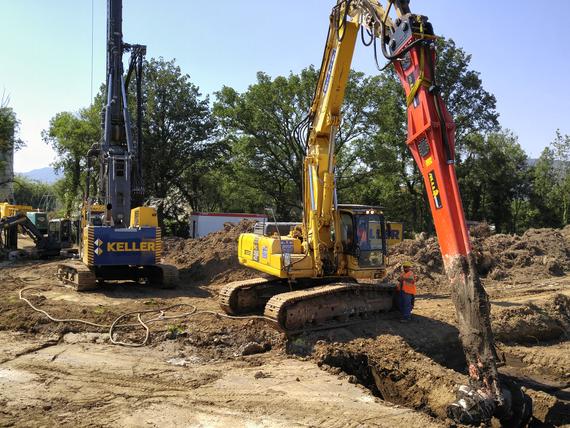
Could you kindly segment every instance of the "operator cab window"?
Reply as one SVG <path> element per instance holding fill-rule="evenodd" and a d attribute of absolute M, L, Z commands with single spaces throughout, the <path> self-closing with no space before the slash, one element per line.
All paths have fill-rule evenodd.
<path fill-rule="evenodd" d="M 103 214 L 95 214 L 97 215 L 92 215 L 91 220 L 92 225 L 95 226 L 102 226 L 103 224 Z"/>
<path fill-rule="evenodd" d="M 353 218 L 351 214 L 347 213 L 341 213 L 341 238 L 344 252 L 351 252 L 354 247 L 354 237 Z"/>
<path fill-rule="evenodd" d="M 383 218 L 377 214 L 368 214 L 364 215 L 355 215 L 357 248 L 357 254 L 359 265 L 363 267 L 371 267 L 383 265 L 384 259 L 384 239 L 383 237 L 384 233 Z"/>

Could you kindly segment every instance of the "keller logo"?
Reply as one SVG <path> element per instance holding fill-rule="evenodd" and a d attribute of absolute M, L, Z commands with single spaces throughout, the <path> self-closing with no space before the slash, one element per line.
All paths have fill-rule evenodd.
<path fill-rule="evenodd" d="M 102 240 L 98 238 L 94 243 L 95 244 L 94 253 L 98 256 L 99 256 L 103 253 L 103 249 L 101 248 L 103 243 L 103 241 L 100 241 Z"/>
<path fill-rule="evenodd" d="M 144 241 L 142 242 L 107 242 L 106 247 L 106 252 L 151 252 L 155 251 L 155 241 Z"/>

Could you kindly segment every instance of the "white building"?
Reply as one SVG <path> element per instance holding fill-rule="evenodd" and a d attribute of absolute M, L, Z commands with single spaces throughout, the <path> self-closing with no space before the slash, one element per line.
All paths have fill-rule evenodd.
<path fill-rule="evenodd" d="M 223 229 L 224 223 L 236 223 L 236 224 L 245 219 L 263 222 L 267 221 L 267 216 L 262 214 L 232 213 L 216 213 L 194 212 L 190 215 L 189 226 L 189 236 L 192 238 L 199 238 L 216 231 Z"/>

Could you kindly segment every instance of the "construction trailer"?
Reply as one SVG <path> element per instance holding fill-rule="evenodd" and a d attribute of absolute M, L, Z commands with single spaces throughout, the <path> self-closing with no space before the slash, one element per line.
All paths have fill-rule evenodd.
<path fill-rule="evenodd" d="M 257 222 L 264 223 L 268 220 L 266 215 L 260 214 L 236 213 L 220 213 L 198 212 L 193 212 L 190 217 L 189 224 L 189 238 L 199 238 L 216 231 L 223 229 L 225 223 L 232 223 L 236 224 L 243 220 L 249 220 Z"/>

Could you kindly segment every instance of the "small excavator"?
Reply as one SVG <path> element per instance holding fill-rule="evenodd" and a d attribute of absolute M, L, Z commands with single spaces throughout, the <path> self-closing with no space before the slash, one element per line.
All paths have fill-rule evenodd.
<path fill-rule="evenodd" d="M 13 251 L 18 251 L 18 232 L 21 231 L 30 237 L 35 244 L 35 248 L 27 252 L 35 257 L 44 258 L 58 256 L 65 254 L 71 251 L 72 244 L 71 233 L 71 219 L 53 219 L 48 221 L 48 215 L 44 212 L 33 211 L 33 207 L 26 205 L 16 205 L 5 202 L 0 204 L 0 253 L 9 253 Z"/>
<path fill-rule="evenodd" d="M 162 241 L 156 210 L 151 207 L 141 206 L 143 202 L 142 155 L 142 85 L 143 61 L 147 46 L 124 43 L 122 31 L 122 0 L 107 0 L 107 45 L 106 104 L 102 112 L 102 140 L 92 146 L 88 153 L 86 192 L 81 210 L 79 255 L 81 260 L 59 263 L 58 276 L 61 281 L 72 286 L 79 291 L 95 289 L 99 283 L 112 280 L 146 282 L 165 288 L 175 287 L 178 281 L 178 271 L 174 266 L 160 264 Z M 127 93 L 133 75 L 136 100 L 136 123 L 133 131 Z M 90 189 L 93 158 L 99 166 L 98 178 L 99 186 L 96 198 L 91 198 Z M 125 51 L 130 51 L 131 55 L 128 71 L 124 76 L 122 57 Z"/>
<path fill-rule="evenodd" d="M 389 0 L 386 8 L 377 0 L 338 0 L 330 16 L 330 25 L 318 81 L 309 115 L 300 125 L 306 140 L 306 153 L 303 170 L 303 217 L 301 227 L 285 236 L 246 233 L 239 236 L 238 255 L 239 263 L 272 276 L 227 284 L 220 292 L 220 305 L 228 314 L 238 315 L 263 310 L 265 317 L 274 320 L 282 331 L 293 333 L 351 323 L 391 309 L 393 287 L 378 281 L 374 284 L 356 282 L 363 279 L 383 279 L 386 270 L 385 220 L 379 207 L 337 204 L 335 180 L 335 139 L 341 120 L 341 109 L 358 32 L 368 32 L 377 61 L 377 40 L 384 57 L 393 65 L 406 94 L 408 125 L 407 144 L 424 181 L 456 312 L 461 340 L 465 351 L 470 383 L 459 388 L 456 401 L 448 406 L 448 416 L 459 423 L 473 425 L 488 423 L 494 415 L 506 426 L 525 426 L 532 414 L 532 400 L 515 384 L 499 377 L 494 341 L 490 325 L 490 307 L 487 295 L 479 279 L 469 238 L 455 171 L 454 123 L 442 99 L 436 80 L 436 37 L 428 17 L 411 13 L 408 0 Z M 395 20 L 389 16 L 393 7 L 396 15 Z"/>

